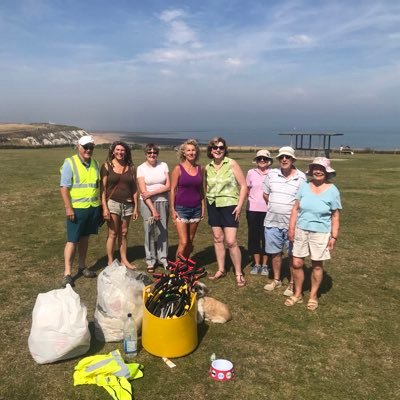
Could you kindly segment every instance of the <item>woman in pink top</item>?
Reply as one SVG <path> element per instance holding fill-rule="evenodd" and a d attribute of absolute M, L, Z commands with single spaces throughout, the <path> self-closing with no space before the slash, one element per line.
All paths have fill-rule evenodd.
<path fill-rule="evenodd" d="M 193 139 L 188 139 L 179 147 L 178 156 L 180 163 L 174 167 L 171 177 L 170 206 L 170 213 L 179 237 L 179 241 L 176 256 L 181 255 L 188 258 L 193 250 L 193 242 L 200 220 L 204 217 L 205 209 L 203 182 L 203 178 L 201 168 L 197 163 L 200 154 L 200 150 L 197 141 Z"/>
<path fill-rule="evenodd" d="M 264 221 L 267 210 L 267 205 L 263 197 L 262 183 L 269 172 L 273 160 L 268 150 L 259 150 L 253 160 L 258 166 L 248 171 L 246 179 L 248 190 L 248 199 L 246 215 L 248 226 L 248 252 L 253 255 L 254 260 L 254 264 L 249 274 L 257 275 L 260 271 L 262 275 L 268 275 L 267 258 L 265 251 Z"/>

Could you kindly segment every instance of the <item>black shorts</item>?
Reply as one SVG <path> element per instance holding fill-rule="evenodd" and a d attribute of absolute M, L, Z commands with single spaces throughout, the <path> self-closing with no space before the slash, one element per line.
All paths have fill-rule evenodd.
<path fill-rule="evenodd" d="M 210 205 L 207 201 L 208 224 L 212 227 L 222 227 L 220 228 L 228 227 L 232 227 L 237 228 L 240 222 L 235 220 L 235 215 L 231 213 L 233 212 L 237 205 L 221 207 L 216 207 L 214 203 Z"/>

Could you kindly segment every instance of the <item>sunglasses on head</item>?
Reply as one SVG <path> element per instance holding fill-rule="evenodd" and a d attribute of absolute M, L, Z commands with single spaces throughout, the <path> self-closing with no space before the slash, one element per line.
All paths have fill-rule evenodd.
<path fill-rule="evenodd" d="M 267 162 L 268 160 L 268 158 L 263 156 L 259 156 L 261 157 L 257 157 L 256 160 L 258 162 L 263 161 Z"/>
<path fill-rule="evenodd" d="M 212 148 L 212 150 L 225 150 L 225 146 L 220 146 L 214 145 L 210 148 Z"/>
<path fill-rule="evenodd" d="M 94 144 L 90 143 L 83 145 L 81 145 L 84 150 L 93 150 L 94 148 Z"/>
<path fill-rule="evenodd" d="M 150 150 L 145 153 L 149 154 L 158 154 L 159 152 L 155 150 Z"/>
<path fill-rule="evenodd" d="M 280 160 L 286 159 L 290 160 L 294 158 L 293 157 L 289 155 L 282 155 L 277 158 Z"/>

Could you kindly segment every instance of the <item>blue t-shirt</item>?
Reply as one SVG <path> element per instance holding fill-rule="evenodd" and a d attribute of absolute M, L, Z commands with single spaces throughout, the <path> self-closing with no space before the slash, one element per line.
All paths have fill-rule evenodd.
<path fill-rule="evenodd" d="M 307 231 L 327 233 L 331 231 L 331 215 L 334 210 L 342 209 L 339 191 L 336 186 L 332 184 L 330 187 L 320 194 L 316 194 L 312 191 L 308 182 L 302 185 L 297 193 L 296 198 L 300 203 L 299 216 L 298 214 L 297 226 L 302 229 Z"/>

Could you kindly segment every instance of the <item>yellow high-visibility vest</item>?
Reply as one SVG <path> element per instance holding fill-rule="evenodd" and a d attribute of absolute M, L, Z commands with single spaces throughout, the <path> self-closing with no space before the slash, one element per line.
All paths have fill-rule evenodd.
<path fill-rule="evenodd" d="M 89 168 L 86 168 L 82 163 L 78 155 L 75 155 L 66 159 L 69 163 L 73 172 L 73 177 L 72 186 L 70 189 L 70 194 L 73 208 L 80 208 L 80 209 L 92 207 L 97 207 L 100 205 L 100 201 L 99 197 L 100 193 L 99 186 L 100 188 L 100 182 L 99 165 L 95 159 L 91 159 Z"/>
<path fill-rule="evenodd" d="M 112 396 L 114 400 L 132 400 L 132 390 L 131 385 L 128 380 L 137 379 L 143 377 L 143 365 L 135 363 L 125 364 L 118 349 L 106 355 L 98 355 L 86 357 L 76 365 L 74 375 L 74 386 L 86 384 L 95 384 L 104 388 Z"/>

